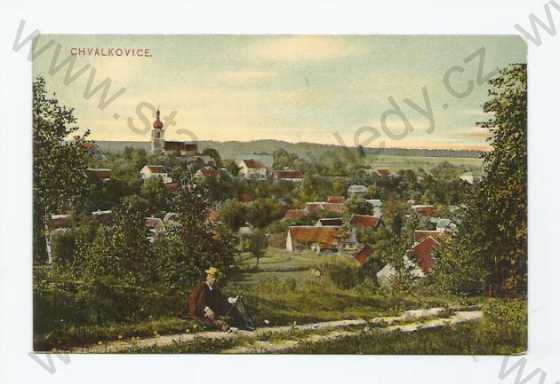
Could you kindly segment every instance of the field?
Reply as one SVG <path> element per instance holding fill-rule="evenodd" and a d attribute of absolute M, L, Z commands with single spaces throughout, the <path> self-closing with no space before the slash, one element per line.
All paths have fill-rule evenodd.
<path fill-rule="evenodd" d="M 374 156 L 372 155 L 367 155 L 366 162 L 374 168 L 386 168 L 392 171 L 397 171 L 401 169 L 416 169 L 421 168 L 428 170 L 443 162 L 448 162 L 453 165 L 458 166 L 463 166 L 472 171 L 476 171 L 480 170 L 482 163 L 481 159 L 463 157 L 465 158 L 453 157 L 431 157 L 409 156 L 385 155 Z"/>

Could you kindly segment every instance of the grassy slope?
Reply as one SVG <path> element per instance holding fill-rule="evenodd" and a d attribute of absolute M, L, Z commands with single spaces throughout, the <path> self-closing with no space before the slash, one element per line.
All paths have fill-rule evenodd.
<path fill-rule="evenodd" d="M 229 295 L 242 295 L 248 303 L 255 311 L 257 323 L 262 324 L 266 319 L 273 325 L 290 323 L 294 321 L 300 323 L 341 319 L 365 318 L 385 314 L 395 314 L 405 309 L 453 304 L 459 301 L 455 298 L 431 297 L 405 295 L 393 296 L 364 285 L 351 289 L 341 289 L 336 287 L 324 276 L 316 276 L 312 271 L 321 264 L 327 262 L 348 262 L 350 257 L 341 255 L 318 255 L 312 252 L 291 253 L 281 249 L 269 248 L 265 256 L 259 263 L 259 270 L 241 273 L 229 282 L 224 289 Z M 255 266 L 255 259 L 243 254 L 241 264 L 247 268 Z M 299 270 L 282 271 L 287 268 L 293 268 Z"/>
<path fill-rule="evenodd" d="M 480 336 L 480 324 L 461 324 L 449 328 L 419 331 L 413 334 L 399 333 L 395 332 L 390 334 L 378 335 L 367 333 L 363 333 L 357 336 L 346 337 L 339 340 L 322 343 L 308 343 L 297 347 L 288 353 L 319 354 L 379 354 L 450 355 L 472 354 L 477 355 L 508 355 L 526 351 L 527 345 L 521 338 L 512 342 L 508 340 L 492 340 Z"/>
<path fill-rule="evenodd" d="M 355 334 L 325 341 L 305 341 L 310 334 L 321 334 L 321 331 L 298 332 L 286 335 L 269 337 L 263 335 L 258 339 L 274 343 L 281 343 L 286 340 L 299 340 L 298 345 L 281 353 L 304 354 L 378 354 L 475 355 L 507 355 L 523 353 L 527 350 L 527 300 L 490 300 L 484 307 L 485 316 L 481 322 L 455 325 L 447 328 L 421 330 L 413 333 L 394 332 L 386 334 L 379 333 L 374 330 L 361 330 Z M 128 352 L 145 353 L 219 353 L 237 346 L 254 344 L 254 340 L 241 337 L 236 339 L 222 340 L 197 339 L 190 343 L 179 343 L 165 347 L 133 348 Z"/>

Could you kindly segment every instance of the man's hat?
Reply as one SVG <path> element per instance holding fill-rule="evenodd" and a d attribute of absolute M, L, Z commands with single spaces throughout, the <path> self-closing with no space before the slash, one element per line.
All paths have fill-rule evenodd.
<path fill-rule="evenodd" d="M 217 268 L 213 267 L 209 267 L 205 272 L 209 275 L 218 276 L 220 272 Z"/>

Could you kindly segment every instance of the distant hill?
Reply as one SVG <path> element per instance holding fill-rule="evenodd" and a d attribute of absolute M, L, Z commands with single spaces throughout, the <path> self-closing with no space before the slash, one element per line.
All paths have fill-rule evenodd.
<path fill-rule="evenodd" d="M 216 148 L 224 159 L 234 159 L 241 153 L 247 154 L 251 153 L 258 154 L 271 154 L 276 150 L 282 148 L 289 152 L 294 153 L 303 158 L 308 158 L 311 154 L 316 157 L 328 151 L 339 151 L 344 149 L 342 146 L 311 143 L 289 143 L 284 141 L 274 140 L 259 140 L 250 142 L 232 141 L 221 142 L 215 141 L 198 141 L 199 149 L 201 151 L 209 147 Z M 397 148 L 364 148 L 366 154 L 372 155 L 426 157 L 479 158 L 480 151 L 474 151 L 443 149 L 419 149 Z M 124 150 L 127 146 L 139 149 L 144 149 L 149 152 L 151 148 L 150 142 L 130 141 L 96 141 L 99 148 L 105 152 L 119 152 Z M 356 148 L 350 148 L 352 151 Z"/>

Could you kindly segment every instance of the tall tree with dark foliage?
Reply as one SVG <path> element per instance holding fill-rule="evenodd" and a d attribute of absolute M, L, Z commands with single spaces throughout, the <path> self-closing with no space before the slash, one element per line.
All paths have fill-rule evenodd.
<path fill-rule="evenodd" d="M 73 108 L 61 105 L 55 94 L 49 95 L 45 78 L 37 77 L 33 83 L 33 190 L 34 212 L 34 263 L 45 262 L 50 252 L 50 247 L 46 233 L 46 221 L 51 214 L 72 208 L 79 197 L 87 190 L 87 177 L 86 173 L 88 153 L 84 145 L 88 132 L 81 136 L 75 133 L 80 128 L 76 125 L 77 120 L 73 113 Z"/>

